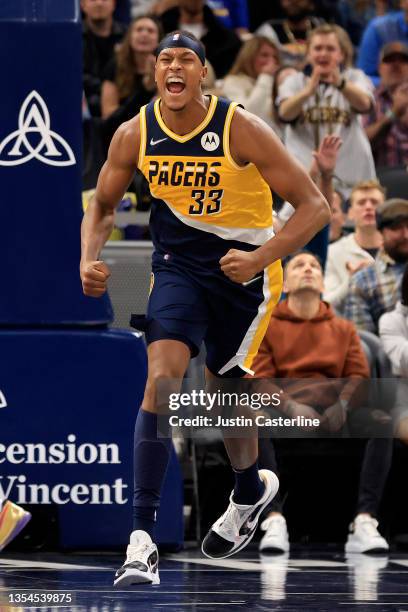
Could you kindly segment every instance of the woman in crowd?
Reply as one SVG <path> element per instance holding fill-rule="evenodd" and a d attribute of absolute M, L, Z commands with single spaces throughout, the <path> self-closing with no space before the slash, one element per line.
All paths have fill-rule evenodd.
<path fill-rule="evenodd" d="M 279 90 L 286 78 L 297 73 L 297 69 L 292 66 L 286 64 L 282 64 L 276 71 L 274 75 L 274 80 L 272 90 L 272 112 L 274 127 L 281 139 L 283 140 L 284 130 L 284 125 L 281 121 L 279 117 L 279 106 L 278 102 L 279 98 Z"/>
<path fill-rule="evenodd" d="M 371 82 L 362 71 L 352 68 L 353 47 L 347 33 L 339 26 L 326 24 L 313 29 L 308 40 L 308 64 L 305 70 L 287 78 L 279 89 L 279 117 L 286 123 L 284 140 L 289 151 L 306 167 L 310 167 L 313 151 L 317 150 L 326 134 L 339 135 L 343 143 L 334 173 L 337 185 L 347 197 L 356 182 L 375 178 L 375 168 L 370 145 L 361 123 L 360 115 L 370 111 L 374 100 Z"/>
<path fill-rule="evenodd" d="M 101 103 L 102 117 L 107 118 L 131 98 L 138 97 L 139 107 L 148 102 L 155 93 L 154 69 L 155 61 L 154 52 L 160 39 L 160 26 L 154 17 L 146 16 L 140 16 L 130 25 L 126 35 L 116 54 L 115 58 L 106 69 L 105 78 L 102 85 Z"/>
<path fill-rule="evenodd" d="M 98 127 L 103 159 L 106 158 L 109 146 L 114 133 L 122 123 L 129 120 L 136 115 L 141 107 L 149 102 L 156 92 L 154 77 L 155 58 L 154 53 L 161 36 L 161 26 L 154 16 L 141 16 L 133 21 L 128 30 L 122 43 L 118 49 L 115 58 L 107 68 L 102 88 L 101 102 L 102 120 Z"/>
<path fill-rule="evenodd" d="M 275 127 L 272 97 L 272 92 L 274 75 L 280 65 L 279 51 L 275 45 L 265 37 L 255 36 L 243 45 L 229 74 L 225 77 L 222 89 L 222 95 L 240 103 L 250 112 L 254 113 L 273 127 Z"/>

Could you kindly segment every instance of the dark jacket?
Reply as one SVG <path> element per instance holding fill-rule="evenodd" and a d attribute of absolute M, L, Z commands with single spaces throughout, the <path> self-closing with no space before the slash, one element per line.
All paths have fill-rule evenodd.
<path fill-rule="evenodd" d="M 115 47 L 122 39 L 126 31 L 126 27 L 114 21 L 110 36 L 102 39 L 94 34 L 84 21 L 83 26 L 83 86 L 90 112 L 93 117 L 100 117 L 100 99 L 102 79 L 107 64 L 114 56 Z M 99 43 L 103 39 L 104 52 L 102 55 Z"/>

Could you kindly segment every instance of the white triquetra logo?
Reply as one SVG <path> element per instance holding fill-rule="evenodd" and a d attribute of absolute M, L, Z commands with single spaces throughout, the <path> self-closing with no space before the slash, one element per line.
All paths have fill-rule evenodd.
<path fill-rule="evenodd" d="M 25 99 L 19 111 L 18 124 L 18 129 L 6 136 L 0 144 L 0 166 L 13 166 L 20 165 L 34 159 L 52 166 L 69 166 L 75 164 L 76 160 L 73 151 L 65 139 L 50 128 L 50 113 L 44 100 L 39 93 L 33 90 Z M 30 134 L 35 134 L 34 145 L 30 143 Z"/>
<path fill-rule="evenodd" d="M 0 408 L 8 407 L 7 406 L 7 402 L 5 397 L 2 391 L 0 389 Z"/>

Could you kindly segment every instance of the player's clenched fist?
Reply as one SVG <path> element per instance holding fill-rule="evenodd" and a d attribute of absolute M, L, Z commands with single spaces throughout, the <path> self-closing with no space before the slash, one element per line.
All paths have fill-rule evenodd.
<path fill-rule="evenodd" d="M 92 261 L 81 264 L 80 272 L 84 294 L 93 297 L 100 297 L 106 292 L 107 286 L 107 280 L 110 275 L 110 271 L 107 265 L 102 261 Z"/>
<path fill-rule="evenodd" d="M 252 279 L 260 270 L 260 264 L 257 256 L 254 251 L 250 252 L 233 249 L 230 249 L 225 256 L 223 256 L 220 260 L 221 269 L 228 278 L 238 283 L 243 283 Z"/>

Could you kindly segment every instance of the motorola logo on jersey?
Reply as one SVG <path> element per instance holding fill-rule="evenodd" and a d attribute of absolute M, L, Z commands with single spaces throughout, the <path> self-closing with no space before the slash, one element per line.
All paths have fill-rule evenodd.
<path fill-rule="evenodd" d="M 211 151 L 209 152 L 216 150 L 219 146 L 220 142 L 220 138 L 219 137 L 216 133 L 212 132 L 207 132 L 202 136 L 201 141 L 201 146 L 207 151 Z"/>

